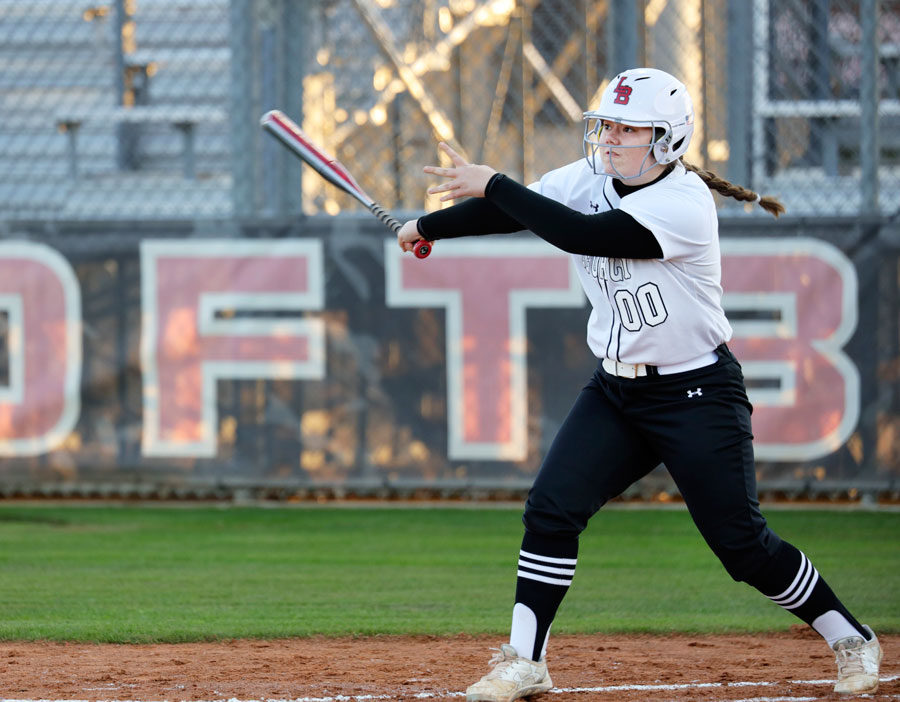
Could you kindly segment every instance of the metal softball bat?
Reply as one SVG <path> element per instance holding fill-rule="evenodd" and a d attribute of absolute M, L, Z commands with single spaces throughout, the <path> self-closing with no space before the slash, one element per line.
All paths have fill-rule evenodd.
<path fill-rule="evenodd" d="M 261 126 L 294 154 L 313 169 L 323 178 L 364 205 L 371 213 L 396 234 L 402 226 L 400 222 L 370 197 L 359 185 L 345 166 L 313 143 L 297 124 L 280 110 L 272 110 L 265 113 L 260 120 Z M 414 255 L 420 259 L 428 256 L 431 251 L 431 243 L 421 239 L 414 245 Z"/>

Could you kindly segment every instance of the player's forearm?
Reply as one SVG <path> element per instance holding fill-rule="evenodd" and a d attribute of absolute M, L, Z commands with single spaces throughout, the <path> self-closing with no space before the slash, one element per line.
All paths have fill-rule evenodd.
<path fill-rule="evenodd" d="M 617 209 L 597 214 L 583 214 L 527 188 L 513 180 L 497 174 L 489 182 L 485 199 L 548 242 L 569 253 L 587 255 L 637 259 L 662 258 L 663 254 L 660 245 L 650 230 L 641 225 L 630 215 Z"/>
<path fill-rule="evenodd" d="M 482 198 L 471 198 L 453 206 L 424 215 L 418 219 L 417 226 L 419 234 L 429 241 L 472 235 L 516 232 L 527 228 L 491 203 Z"/>

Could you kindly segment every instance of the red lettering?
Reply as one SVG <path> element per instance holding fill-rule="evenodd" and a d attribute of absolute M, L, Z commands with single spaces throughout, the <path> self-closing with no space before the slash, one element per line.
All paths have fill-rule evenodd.
<path fill-rule="evenodd" d="M 75 426 L 80 409 L 81 349 L 81 305 L 79 285 L 70 264 L 55 251 L 44 245 L 26 242 L 0 243 L 0 309 L 7 315 L 8 367 L 8 384 L 0 389 L 0 455 L 13 456 L 36 455 L 48 452 L 62 442 Z"/>
<path fill-rule="evenodd" d="M 612 91 L 616 93 L 615 103 L 624 105 L 628 104 L 633 88 L 624 84 L 625 77 L 624 76 L 620 78 L 618 85 Z"/>
<path fill-rule="evenodd" d="M 859 418 L 859 380 L 857 368 L 841 349 L 856 328 L 857 294 L 856 272 L 849 260 L 837 249 L 822 241 L 810 239 L 729 239 L 722 242 L 723 260 L 724 304 L 736 334 L 730 345 L 741 362 L 749 385 L 753 379 L 767 379 L 773 387 L 750 389 L 750 398 L 754 405 L 753 424 L 757 457 L 769 460 L 810 460 L 835 451 L 849 438 Z M 765 320 L 741 321 L 740 310 L 767 311 Z"/>
<path fill-rule="evenodd" d="M 214 456 L 216 448 L 216 381 L 220 378 L 321 378 L 324 374 L 324 332 L 322 320 L 303 318 L 275 318 L 236 316 L 229 313 L 242 310 L 295 311 L 322 308 L 323 296 L 321 241 L 307 240 L 223 240 L 196 242 L 170 241 L 145 241 L 141 248 L 143 297 L 142 363 L 144 372 L 144 423 L 143 450 L 146 455 L 187 456 Z"/>
<path fill-rule="evenodd" d="M 526 455 L 526 335 L 525 310 L 529 307 L 577 307 L 585 301 L 568 256 L 540 241 L 490 242 L 441 241 L 440 255 L 424 261 L 401 255 L 393 241 L 386 244 L 387 305 L 446 308 L 449 443 L 448 454 L 453 459 L 522 460 Z"/>

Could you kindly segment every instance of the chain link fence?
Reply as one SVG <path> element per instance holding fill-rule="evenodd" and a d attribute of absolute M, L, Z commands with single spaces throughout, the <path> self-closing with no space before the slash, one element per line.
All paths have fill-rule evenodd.
<path fill-rule="evenodd" d="M 117 2 L 38 0 L 26 2 L 3 0 L 0 7 L 0 192 L 2 217 L 10 219 L 104 219 L 189 218 L 227 215 L 231 209 L 231 139 L 223 125 L 231 103 L 229 89 L 231 57 L 228 3 L 209 0 L 174 2 L 124 0 Z"/>
<path fill-rule="evenodd" d="M 450 372 L 448 311 L 423 305 L 417 289 L 406 291 L 416 304 L 388 303 L 398 276 L 383 241 L 388 232 L 355 203 L 303 167 L 258 126 L 264 111 L 280 108 L 349 167 L 366 192 L 401 216 L 439 207 L 421 167 L 436 161 L 440 139 L 524 182 L 581 157 L 582 111 L 595 106 L 604 87 L 619 70 L 644 64 L 679 75 L 693 95 L 698 123 L 687 160 L 786 203 L 789 216 L 774 223 L 761 209 L 722 199 L 722 237 L 752 245 L 759 279 L 735 297 L 761 306 L 726 309 L 735 324 L 757 329 L 790 320 L 795 300 L 801 319 L 818 319 L 824 306 L 841 310 L 846 377 L 860 376 L 835 408 L 825 402 L 806 407 L 830 444 L 800 456 L 781 449 L 764 404 L 753 416 L 762 443 L 776 448 L 758 453 L 760 485 L 773 494 L 898 494 L 900 417 L 900 266 L 897 212 L 900 205 L 900 0 L 46 0 L 0 0 L 0 280 L 0 417 L 22 410 L 15 389 L 46 380 L 23 369 L 24 299 L 50 321 L 27 330 L 52 350 L 63 318 L 76 341 L 68 362 L 79 390 L 66 393 L 69 433 L 38 446 L 9 441 L 14 420 L 2 420 L 0 495 L 32 494 L 35 484 L 55 494 L 121 494 L 145 496 L 165 487 L 175 497 L 268 486 L 283 498 L 324 487 L 380 495 L 431 488 L 453 496 L 463 491 L 525 490 L 568 407 L 570 393 L 594 367 L 583 341 L 584 301 L 530 308 L 521 398 L 498 413 L 497 432 L 514 419 L 523 436 L 517 457 L 475 455 L 476 439 L 455 450 L 460 388 Z M 158 388 L 147 371 L 156 358 L 144 340 L 154 318 L 177 349 L 191 351 L 192 371 L 209 359 L 191 345 L 203 323 L 216 328 L 236 315 L 247 329 L 315 320 L 325 352 L 320 378 L 229 370 L 202 393 L 190 378 L 173 390 L 173 448 L 149 446 Z M 213 274 L 256 240 L 285 243 L 312 272 L 318 302 L 302 309 L 231 309 L 224 281 L 217 308 L 168 298 L 194 288 L 196 271 L 174 285 L 156 284 L 155 258 L 177 268 L 181 255 L 201 259 Z M 299 276 L 252 251 L 244 263 L 271 306 L 292 299 Z M 827 358 L 816 345 L 835 330 L 801 329 L 789 347 Z M 787 257 L 793 270 L 818 271 L 818 284 L 801 273 L 767 279 L 764 269 Z M 675 489 L 659 472 L 636 488 L 645 497 Z M 849 436 L 827 434 L 833 415 L 849 417 Z M 449 279 L 472 283 L 475 254 Z M 804 366 L 809 386 L 841 381 Z M 38 271 L 40 284 L 14 276 L 21 270 Z M 177 425 L 178 411 L 208 411 Z M 66 294 L 80 309 L 49 305 Z M 484 336 L 498 327 L 485 316 Z"/>
<path fill-rule="evenodd" d="M 693 95 L 699 124 L 687 159 L 759 191 L 777 194 L 797 216 L 896 212 L 900 201 L 900 1 L 889 0 L 439 0 L 0 0 L 0 215 L 5 219 L 214 219 L 341 211 L 355 206 L 312 177 L 307 179 L 299 196 L 301 170 L 258 134 L 257 120 L 264 110 L 279 107 L 303 122 L 304 129 L 357 173 L 362 186 L 386 206 L 411 211 L 438 206 L 427 199 L 421 167 L 437 159 L 436 141 L 445 139 L 475 161 L 486 162 L 525 181 L 581 156 L 581 111 L 596 105 L 601 89 L 619 69 L 649 64 L 679 75 Z M 734 204 L 722 202 L 729 215 L 744 212 Z"/>

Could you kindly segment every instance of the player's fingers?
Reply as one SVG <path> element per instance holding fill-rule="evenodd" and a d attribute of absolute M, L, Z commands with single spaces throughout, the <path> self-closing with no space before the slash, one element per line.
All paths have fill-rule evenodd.
<path fill-rule="evenodd" d="M 458 189 L 459 185 L 454 180 L 449 182 L 437 185 L 431 186 L 427 191 L 428 194 L 435 194 L 452 190 Z"/>
<path fill-rule="evenodd" d="M 451 147 L 444 142 L 440 142 L 439 146 L 451 159 L 455 166 L 461 166 L 468 165 L 468 162 Z"/>
<path fill-rule="evenodd" d="M 423 170 L 427 173 L 443 177 L 454 177 L 458 174 L 455 168 L 448 168 L 432 166 L 426 166 Z"/>
<path fill-rule="evenodd" d="M 402 251 L 407 252 L 412 251 L 415 244 L 421 237 L 418 232 L 417 224 L 417 220 L 409 220 L 403 224 L 397 234 L 398 245 Z"/>

